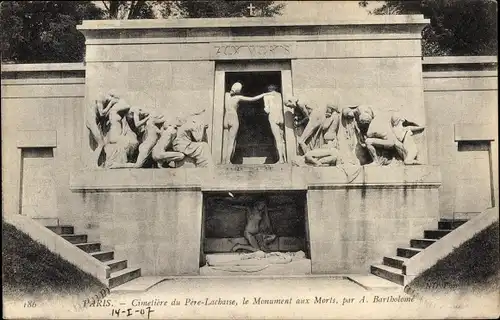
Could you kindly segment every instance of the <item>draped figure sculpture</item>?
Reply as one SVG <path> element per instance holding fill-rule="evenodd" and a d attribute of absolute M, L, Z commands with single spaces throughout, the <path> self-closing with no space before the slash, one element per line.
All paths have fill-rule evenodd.
<path fill-rule="evenodd" d="M 326 112 L 326 105 L 315 104 L 315 103 L 294 97 L 289 97 L 284 104 L 287 107 L 293 110 L 298 120 L 295 124 L 296 127 L 300 126 L 306 123 L 306 125 L 301 135 L 297 137 L 299 150 L 304 154 L 311 150 L 315 149 L 319 146 L 316 142 L 319 140 L 317 138 L 320 133 L 320 128 L 325 118 Z"/>
<path fill-rule="evenodd" d="M 338 141 L 337 136 L 340 123 L 340 114 L 337 106 L 331 104 L 327 104 L 325 115 L 321 125 L 318 129 L 317 142 L 318 147 L 305 153 L 304 157 L 306 163 L 315 166 L 336 166 L 340 157 L 338 148 Z"/>

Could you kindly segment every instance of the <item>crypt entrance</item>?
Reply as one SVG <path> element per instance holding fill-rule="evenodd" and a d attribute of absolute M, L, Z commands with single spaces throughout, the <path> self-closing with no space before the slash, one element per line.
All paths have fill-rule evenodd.
<path fill-rule="evenodd" d="M 293 94 L 290 61 L 239 61 L 232 61 L 216 62 L 215 70 L 214 107 L 211 146 L 215 164 L 239 164 L 250 165 L 277 164 L 279 157 L 275 137 L 271 129 L 272 117 L 265 110 L 265 104 L 262 98 L 255 101 L 241 101 L 237 111 L 239 126 L 235 140 L 234 151 L 231 156 L 227 156 L 229 148 L 228 143 L 229 132 L 225 123 L 226 111 L 226 100 L 234 83 L 240 83 L 243 87 L 239 94 L 245 97 L 254 97 L 269 91 L 270 84 L 274 86 L 275 90 L 282 99 Z M 281 139 L 283 143 L 282 149 L 286 159 L 292 158 L 296 153 L 296 143 L 294 134 L 292 113 L 284 108 L 280 102 L 280 109 L 273 114 L 283 118 L 283 123 L 280 127 Z"/>
<path fill-rule="evenodd" d="M 245 191 L 235 192 L 217 192 L 203 192 L 203 213 L 200 252 L 200 275 L 282 275 L 311 274 L 311 266 L 307 218 L 306 197 L 306 191 L 252 192 Z"/>

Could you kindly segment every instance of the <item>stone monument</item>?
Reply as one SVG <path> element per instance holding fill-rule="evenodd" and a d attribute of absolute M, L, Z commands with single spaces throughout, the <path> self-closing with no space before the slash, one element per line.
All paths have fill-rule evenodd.
<path fill-rule="evenodd" d="M 434 223 L 438 212 L 439 169 L 427 164 L 420 42 L 421 31 L 427 22 L 422 16 L 375 17 L 362 21 L 295 22 L 277 19 L 201 19 L 138 21 L 84 21 L 79 28 L 85 35 L 87 44 L 85 93 L 87 106 L 86 126 L 82 121 L 81 163 L 70 179 L 72 214 L 82 226 L 91 225 L 103 244 L 114 247 L 117 255 L 126 255 L 130 262 L 141 266 L 144 275 L 197 275 L 210 259 L 217 264 L 223 255 L 240 255 L 236 251 L 254 251 L 252 257 L 278 260 L 288 251 L 304 258 L 277 268 L 270 267 L 260 271 L 273 274 L 310 273 L 367 273 L 369 266 Z M 149 96 L 154 103 L 148 102 L 139 96 Z M 235 153 L 245 160 L 237 164 Z M 89 133 L 93 140 L 89 149 Z"/>

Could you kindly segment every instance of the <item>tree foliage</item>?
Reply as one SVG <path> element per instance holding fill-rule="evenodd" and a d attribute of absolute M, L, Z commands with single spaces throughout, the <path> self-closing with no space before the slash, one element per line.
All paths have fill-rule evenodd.
<path fill-rule="evenodd" d="M 381 6 L 371 11 L 372 14 L 421 14 L 430 19 L 430 24 L 422 30 L 422 38 L 423 54 L 427 56 L 440 55 L 497 55 L 498 51 L 497 29 L 498 3 L 493 0 L 423 0 L 421 1 L 387 1 Z M 359 1 L 360 6 L 364 7 L 368 6 L 368 1 Z"/>
<path fill-rule="evenodd" d="M 172 6 L 175 1 L 116 1 L 100 1 L 104 10 L 106 19 L 153 19 L 159 17 L 166 17 L 170 16 Z"/>
<path fill-rule="evenodd" d="M 250 5 L 252 5 L 255 16 L 269 17 L 280 14 L 285 5 L 281 3 L 279 4 L 275 3 L 275 1 L 232 1 L 211 0 L 207 1 L 176 1 L 175 5 L 178 9 L 183 17 L 190 18 L 209 18 L 232 17 L 250 17 Z"/>
<path fill-rule="evenodd" d="M 96 19 L 102 16 L 102 11 L 89 1 L 1 1 L 0 6 L 0 27 L 2 31 L 0 37 L 0 44 L 2 61 L 7 61 L 20 63 L 39 62 L 67 62 L 82 61 L 84 53 L 84 37 L 75 27 L 85 19 Z"/>
<path fill-rule="evenodd" d="M 140 19 L 169 18 L 173 17 L 186 18 L 244 17 L 251 15 L 248 7 L 252 4 L 255 15 L 268 17 L 280 14 L 285 4 L 277 4 L 273 1 L 235 1 L 213 0 L 196 1 L 188 0 L 176 1 L 0 1 L 0 15 L 1 41 L 0 45 L 2 62 L 30 63 L 47 62 L 75 62 L 83 60 L 85 48 L 84 37 L 75 27 L 84 20 L 99 19 Z"/>

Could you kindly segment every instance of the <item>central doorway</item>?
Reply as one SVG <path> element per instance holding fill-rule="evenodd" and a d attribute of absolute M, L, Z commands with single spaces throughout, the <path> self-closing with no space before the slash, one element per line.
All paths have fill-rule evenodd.
<path fill-rule="evenodd" d="M 282 190 L 270 192 L 246 191 L 211 191 L 203 192 L 203 203 L 202 226 L 200 252 L 200 274 L 208 276 L 245 275 L 305 275 L 311 273 L 311 263 L 307 211 L 306 195 L 305 191 Z"/>
<path fill-rule="evenodd" d="M 278 160 L 278 156 L 269 122 L 267 113 L 264 110 L 264 101 L 262 99 L 252 102 L 241 102 L 238 110 L 239 126 L 238 134 L 236 140 L 236 148 L 235 153 L 231 161 L 232 164 L 275 164 Z M 243 87 L 241 94 L 248 97 L 253 97 L 268 91 L 268 86 L 273 85 L 277 87 L 276 91 L 282 93 L 281 78 L 281 73 L 278 71 L 261 71 L 259 72 L 227 72 L 225 78 L 225 92 L 229 92 L 233 84 L 237 82 L 241 83 Z"/>
<path fill-rule="evenodd" d="M 227 154 L 225 149 L 227 145 L 227 133 L 224 129 L 225 103 L 225 94 L 229 92 L 234 82 L 240 82 L 243 86 L 241 94 L 248 97 L 252 97 L 268 91 L 268 85 L 274 85 L 283 98 L 293 95 L 292 88 L 291 66 L 289 61 L 255 61 L 240 60 L 232 61 L 216 62 L 215 69 L 214 103 L 213 122 L 211 133 L 211 148 L 215 164 L 222 164 L 223 154 Z M 264 104 L 262 99 L 254 102 L 241 102 L 238 111 L 239 128 L 236 138 L 235 151 L 228 164 L 237 165 L 260 165 L 277 163 L 278 156 L 269 122 L 268 115 L 264 110 Z M 286 158 L 291 160 L 296 154 L 296 144 L 293 126 L 293 116 L 291 112 L 283 109 L 284 119 L 284 134 Z"/>

